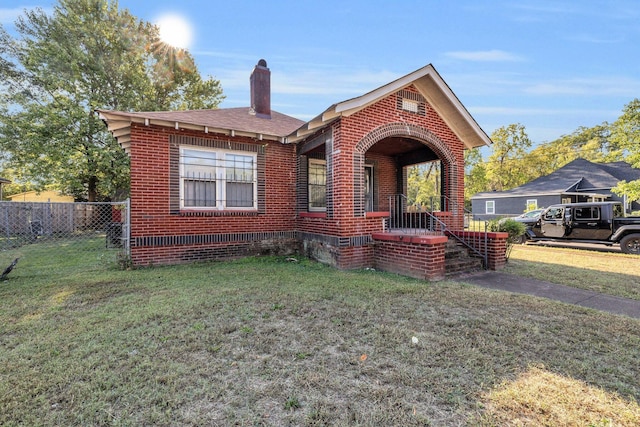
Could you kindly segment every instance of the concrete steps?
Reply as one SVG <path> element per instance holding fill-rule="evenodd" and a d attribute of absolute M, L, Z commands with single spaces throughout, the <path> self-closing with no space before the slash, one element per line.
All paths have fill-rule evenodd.
<path fill-rule="evenodd" d="M 471 273 L 483 270 L 482 259 L 476 256 L 470 254 L 468 248 L 458 242 L 454 239 L 450 238 L 445 247 L 445 277 L 450 278 L 465 274 Z"/>

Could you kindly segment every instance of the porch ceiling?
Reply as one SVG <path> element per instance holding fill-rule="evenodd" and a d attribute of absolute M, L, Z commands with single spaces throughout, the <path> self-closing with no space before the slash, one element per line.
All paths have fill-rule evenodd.
<path fill-rule="evenodd" d="M 399 167 L 407 166 L 431 161 L 439 159 L 438 155 L 428 147 L 414 139 L 402 137 L 390 137 L 382 140 L 373 145 L 367 152 L 393 158 Z M 321 153 L 326 150 L 325 143 L 321 143 L 303 150 L 298 154 Z"/>
<path fill-rule="evenodd" d="M 372 146 L 367 152 L 395 158 L 398 163 L 403 166 L 425 162 L 435 160 L 439 158 L 431 149 L 418 141 L 410 138 L 400 137 L 393 137 L 383 139 Z M 325 144 L 323 143 L 309 148 L 300 153 L 305 154 L 323 152 L 326 150 Z"/>
<path fill-rule="evenodd" d="M 410 152 L 413 152 L 424 148 L 429 149 L 422 144 L 414 139 L 399 137 L 393 137 L 391 138 L 387 138 L 376 143 L 368 150 L 369 152 L 393 157 Z"/>

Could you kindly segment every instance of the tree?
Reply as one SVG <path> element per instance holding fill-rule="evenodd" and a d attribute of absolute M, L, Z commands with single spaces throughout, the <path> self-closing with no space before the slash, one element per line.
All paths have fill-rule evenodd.
<path fill-rule="evenodd" d="M 107 199 L 119 189 L 128 187 L 128 158 L 94 113 L 95 109 L 132 110 L 139 111 L 202 108 L 216 108 L 222 99 L 220 83 L 212 78 L 202 79 L 190 53 L 161 44 L 157 27 L 139 20 L 124 9 L 119 9 L 117 1 L 103 0 L 60 0 L 50 17 L 39 8 L 26 13 L 15 22 L 19 38 L 12 38 L 0 25 L 0 81 L 4 82 L 0 103 L 0 149 L 3 153 L 4 166 L 15 169 L 20 175 L 26 176 L 39 187 L 53 183 L 67 193 L 93 200 Z"/>
<path fill-rule="evenodd" d="M 423 163 L 410 166 L 407 172 L 407 196 L 410 204 L 416 204 L 429 207 L 431 209 L 440 209 L 441 183 L 440 184 L 441 174 L 441 166 L 440 161 L 433 161 L 431 162 Z"/>
<path fill-rule="evenodd" d="M 524 184 L 528 179 L 527 175 L 523 172 L 526 170 L 520 166 L 524 164 L 523 160 L 532 143 L 527 134 L 524 126 L 520 124 L 511 124 L 507 126 L 499 128 L 492 133 L 491 138 L 493 142 L 492 149 L 492 153 L 489 158 L 486 167 L 486 176 L 491 190 L 502 191 Z"/>
<path fill-rule="evenodd" d="M 640 168 L 640 99 L 636 98 L 624 107 L 623 114 L 612 124 L 612 139 L 625 154 L 626 161 L 636 168 Z M 630 181 L 622 181 L 611 190 L 618 195 L 625 195 L 630 200 L 640 200 L 640 180 Z"/>
<path fill-rule="evenodd" d="M 486 191 L 488 190 L 487 167 L 486 163 L 483 160 L 481 152 L 479 148 L 464 151 L 465 161 L 465 186 L 464 190 L 465 194 L 465 207 L 470 210 L 471 208 L 471 197 L 475 194 Z"/>

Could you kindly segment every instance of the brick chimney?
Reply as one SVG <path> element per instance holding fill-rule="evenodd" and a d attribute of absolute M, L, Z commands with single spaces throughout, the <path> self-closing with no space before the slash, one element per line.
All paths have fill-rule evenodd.
<path fill-rule="evenodd" d="M 271 119 L 270 96 L 270 71 L 265 60 L 261 58 L 250 75 L 251 107 L 250 112 L 260 118 Z"/>

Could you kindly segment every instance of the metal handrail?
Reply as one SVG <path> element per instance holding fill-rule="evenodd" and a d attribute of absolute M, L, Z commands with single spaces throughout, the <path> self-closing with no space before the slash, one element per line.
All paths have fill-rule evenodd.
<path fill-rule="evenodd" d="M 457 202 L 445 196 L 434 197 L 430 198 L 429 204 L 409 204 L 407 196 L 402 194 L 389 196 L 390 217 L 388 223 L 390 230 L 413 234 L 435 234 L 451 236 L 482 259 L 486 269 L 488 258 L 488 244 L 487 221 L 474 221 L 470 212 L 464 208 L 460 208 Z M 481 249 L 473 245 L 469 236 L 465 236 L 465 232 L 474 232 L 482 234 L 483 244 L 479 245 Z M 448 218 L 448 222 L 438 217 Z M 477 241 L 477 237 L 472 240 Z"/>

